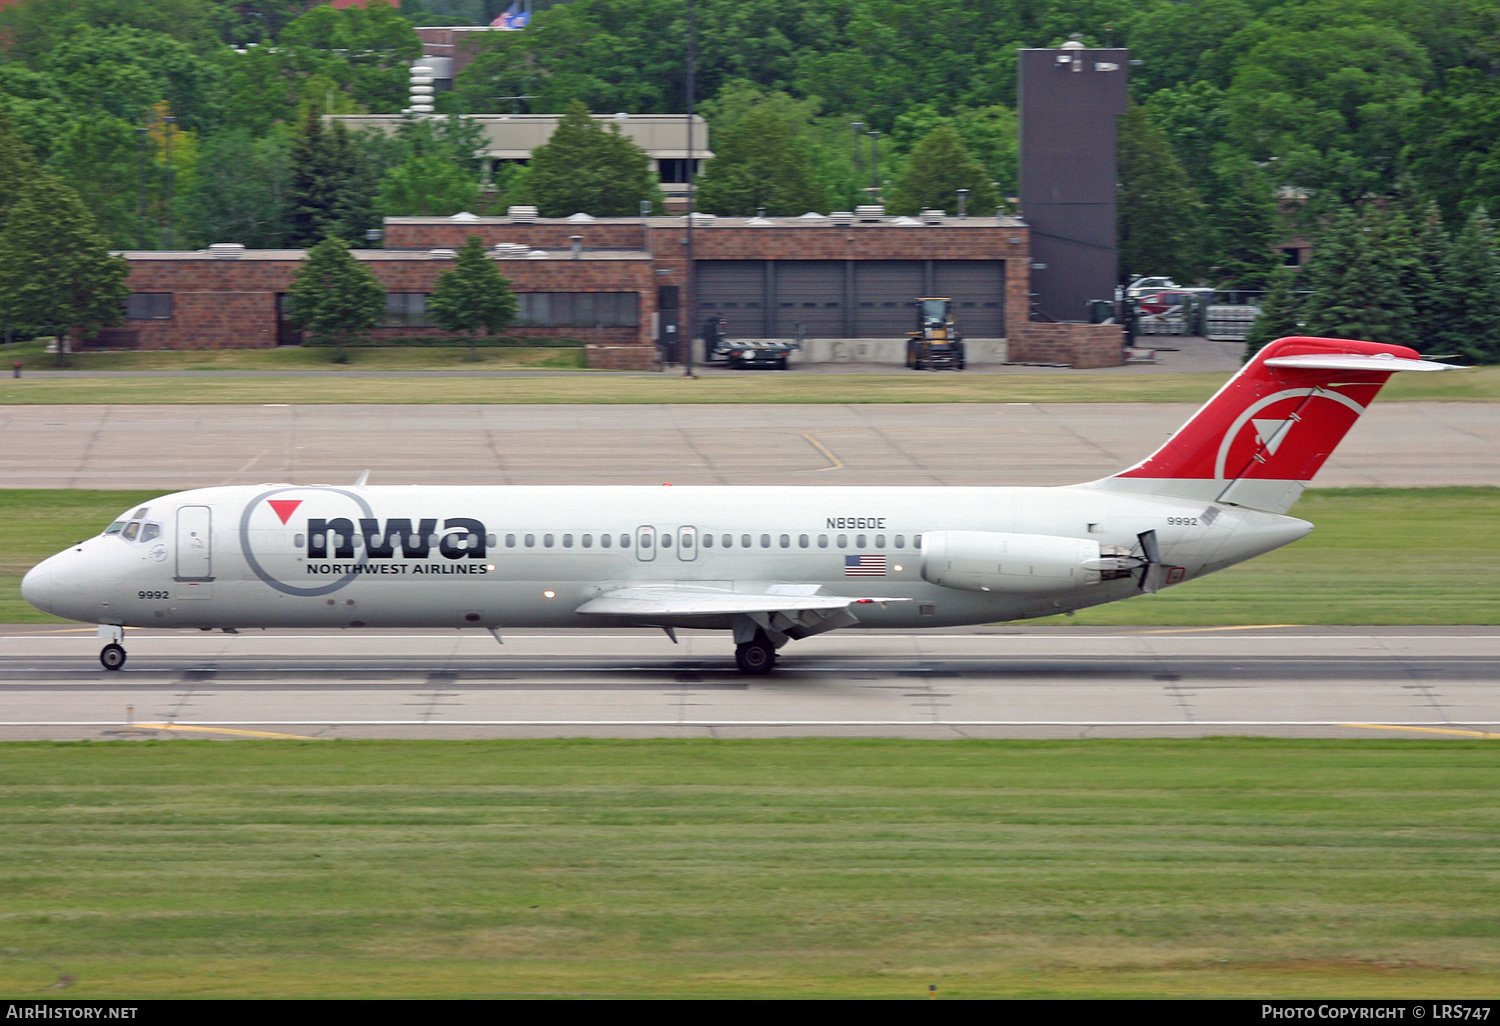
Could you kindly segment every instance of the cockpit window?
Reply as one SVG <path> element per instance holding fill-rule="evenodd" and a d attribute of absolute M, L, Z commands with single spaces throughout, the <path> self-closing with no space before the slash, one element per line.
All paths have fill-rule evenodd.
<path fill-rule="evenodd" d="M 125 526 L 123 536 L 126 540 L 135 541 L 141 525 L 139 522 L 133 521 Z"/>
<path fill-rule="evenodd" d="M 124 529 L 126 521 L 121 520 L 113 523 L 104 531 L 104 535 L 118 534 Z"/>
<path fill-rule="evenodd" d="M 142 507 L 136 511 L 132 516 L 131 519 L 144 519 L 150 510 L 146 507 Z"/>
<path fill-rule="evenodd" d="M 149 542 L 157 538 L 161 535 L 161 525 L 154 523 L 146 523 L 141 534 L 141 542 Z"/>

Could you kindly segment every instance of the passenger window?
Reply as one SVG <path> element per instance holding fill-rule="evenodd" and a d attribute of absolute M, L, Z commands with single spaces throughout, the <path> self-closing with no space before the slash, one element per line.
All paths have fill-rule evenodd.
<path fill-rule="evenodd" d="M 856 536 L 856 547 L 861 549 L 865 548 L 867 539 L 865 535 L 861 534 L 861 535 Z"/>
<path fill-rule="evenodd" d="M 592 536 L 589 534 L 584 534 L 581 538 L 582 548 L 592 548 Z"/>
<path fill-rule="evenodd" d="M 779 542 L 781 548 L 790 548 L 790 536 L 784 534 L 780 536 Z"/>
<path fill-rule="evenodd" d="M 886 539 L 884 535 L 877 535 L 875 539 L 875 548 L 884 548 L 886 545 Z"/>
<path fill-rule="evenodd" d="M 712 534 L 704 534 L 702 542 L 702 547 L 706 548 L 713 547 L 714 543 Z"/>
<path fill-rule="evenodd" d="M 126 540 L 135 541 L 139 532 L 140 526 L 140 522 L 132 521 L 124 528 L 123 535 Z"/>
<path fill-rule="evenodd" d="M 158 538 L 161 534 L 161 526 L 152 522 L 144 525 L 141 537 L 142 542 L 148 542 Z"/>
<path fill-rule="evenodd" d="M 571 548 L 573 544 L 573 536 L 569 533 L 565 533 L 562 537 L 562 545 L 566 548 Z"/>
<path fill-rule="evenodd" d="M 661 538 L 661 546 L 665 548 L 670 548 L 673 543 L 673 536 L 670 534 L 664 534 Z"/>
<path fill-rule="evenodd" d="M 631 539 L 629 534 L 624 534 L 622 533 L 620 537 L 620 548 L 629 548 L 631 544 Z"/>
<path fill-rule="evenodd" d="M 550 549 L 554 543 L 554 537 L 551 533 L 543 535 L 543 546 Z"/>
<path fill-rule="evenodd" d="M 516 545 L 516 534 L 507 534 L 506 536 L 505 543 L 507 548 L 514 548 Z"/>
<path fill-rule="evenodd" d="M 818 548 L 828 548 L 828 536 L 824 534 L 820 534 L 818 537 Z"/>
<path fill-rule="evenodd" d="M 304 535 L 298 534 L 293 535 L 293 543 L 295 547 L 300 549 L 304 544 Z"/>
<path fill-rule="evenodd" d="M 497 536 L 494 534 L 486 534 L 486 547 L 492 548 L 496 546 L 497 542 Z"/>
<path fill-rule="evenodd" d="M 904 535 L 895 535 L 894 542 L 895 548 L 899 549 L 904 548 Z"/>
<path fill-rule="evenodd" d="M 721 537 L 722 547 L 727 549 L 733 547 L 733 540 L 732 535 L 726 534 Z"/>
<path fill-rule="evenodd" d="M 760 544 L 762 548 L 769 548 L 771 545 L 771 538 L 769 534 L 762 534 L 760 537 Z"/>
<path fill-rule="evenodd" d="M 750 548 L 752 545 L 752 540 L 750 534 L 744 534 L 741 539 L 741 546 L 745 548 Z"/>
<path fill-rule="evenodd" d="M 919 535 L 914 535 L 913 539 L 912 544 L 914 548 L 920 548 L 922 543 L 922 537 L 919 533 Z"/>
<path fill-rule="evenodd" d="M 526 534 L 524 540 L 525 547 L 530 548 L 535 547 L 535 536 L 532 534 Z"/>
<path fill-rule="evenodd" d="M 805 549 L 809 547 L 809 535 L 803 534 L 799 536 L 799 547 Z"/>
<path fill-rule="evenodd" d="M 608 534 L 603 534 L 600 539 L 602 548 L 610 548 L 612 543 L 612 536 Z"/>
<path fill-rule="evenodd" d="M 841 534 L 836 537 L 836 544 L 839 549 L 847 548 L 848 540 L 846 535 Z"/>

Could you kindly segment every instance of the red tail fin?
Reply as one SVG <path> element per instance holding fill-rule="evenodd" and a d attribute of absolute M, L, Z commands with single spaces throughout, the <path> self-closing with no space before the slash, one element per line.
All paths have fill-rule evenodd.
<path fill-rule="evenodd" d="M 1226 502 L 1285 513 L 1389 378 L 1397 370 L 1445 370 L 1444 365 L 1421 361 L 1417 352 L 1405 347 L 1352 340 L 1290 336 L 1273 342 L 1260 351 L 1161 448 L 1139 464 L 1106 481 L 1111 487 Z"/>

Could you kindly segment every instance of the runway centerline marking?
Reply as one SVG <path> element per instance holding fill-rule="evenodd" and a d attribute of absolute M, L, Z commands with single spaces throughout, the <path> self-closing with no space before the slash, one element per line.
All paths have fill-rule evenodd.
<path fill-rule="evenodd" d="M 1143 635 L 1197 633 L 1247 630 L 1287 628 L 1301 626 L 1297 624 L 1261 624 L 1251 625 L 1168 628 L 1134 632 L 1134 636 Z"/>

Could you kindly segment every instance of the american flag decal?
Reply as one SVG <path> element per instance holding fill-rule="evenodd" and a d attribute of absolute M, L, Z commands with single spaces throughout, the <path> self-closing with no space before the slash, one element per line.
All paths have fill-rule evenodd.
<path fill-rule="evenodd" d="M 887 572 L 887 556 L 883 555 L 858 555 L 845 557 L 844 564 L 844 576 L 849 577 L 872 576 L 885 576 Z"/>

